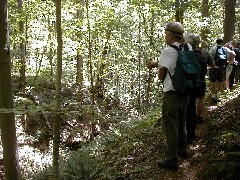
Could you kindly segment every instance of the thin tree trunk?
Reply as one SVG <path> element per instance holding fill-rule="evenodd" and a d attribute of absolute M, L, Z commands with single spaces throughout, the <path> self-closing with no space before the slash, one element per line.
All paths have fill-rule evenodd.
<path fill-rule="evenodd" d="M 109 30 L 106 34 L 106 42 L 104 48 L 102 52 L 102 57 L 99 59 L 98 64 L 98 69 L 95 85 L 96 91 L 95 91 L 98 97 L 103 98 L 104 96 L 104 89 L 103 91 L 104 86 L 104 82 L 103 78 L 104 74 L 104 71 L 106 67 L 106 59 L 108 52 L 110 48 L 109 46 L 109 42 L 111 35 L 111 29 L 109 29 Z"/>
<path fill-rule="evenodd" d="M 11 68 L 10 51 L 9 42 L 8 19 L 7 4 L 7 0 L 0 0 L 0 25 L 1 23 L 0 30 L 0 109 L 5 109 L 9 110 L 13 109 L 13 98 L 12 89 Z M 21 179 L 19 164 L 17 149 L 17 145 L 16 130 L 14 112 L 7 112 L 5 113 L 0 113 L 1 136 L 3 151 L 5 178 L 7 180 L 17 180 Z"/>
<path fill-rule="evenodd" d="M 54 45 L 53 40 L 53 32 L 55 32 L 55 21 L 51 21 L 50 18 L 51 14 L 49 14 L 48 17 L 48 37 L 49 49 L 47 51 L 49 52 L 47 53 L 50 66 L 50 73 L 49 75 L 51 80 L 53 80 L 53 56 L 54 54 L 53 45 L 54 47 L 53 43 Z"/>
<path fill-rule="evenodd" d="M 208 25 L 207 27 L 203 27 L 201 31 L 201 34 L 202 44 L 201 44 L 203 48 L 207 48 L 208 41 L 207 39 L 209 32 Z M 201 10 L 202 14 L 202 18 L 205 22 L 205 18 L 206 20 L 209 16 L 209 7 L 208 0 L 202 0 L 202 6 Z"/>
<path fill-rule="evenodd" d="M 88 25 L 88 52 L 89 50 L 88 54 L 89 52 L 88 57 L 88 61 L 90 73 L 90 77 L 91 89 L 90 87 L 91 91 L 91 104 L 94 105 L 94 89 L 93 74 L 92 59 L 92 54 L 91 39 L 91 31 L 89 12 L 89 0 L 86 0 L 87 17 Z"/>
<path fill-rule="evenodd" d="M 154 21 L 155 17 L 154 10 L 152 10 L 151 13 L 151 19 L 150 30 L 150 34 L 149 36 L 147 32 L 149 31 L 147 29 L 148 25 L 146 24 L 146 20 L 144 16 L 143 15 L 144 21 L 144 25 L 147 36 L 148 35 L 149 39 L 149 45 L 153 50 L 154 48 L 154 42 L 153 38 L 154 30 Z M 145 98 L 146 96 L 146 109 L 147 113 L 149 111 L 150 103 L 150 95 L 151 89 L 152 75 L 153 77 L 152 73 L 152 69 L 149 69 L 148 72 L 147 85 L 146 94 Z M 154 54 L 152 50 L 151 52 L 148 56 L 151 58 L 149 59 L 155 59 L 154 56 Z"/>
<path fill-rule="evenodd" d="M 232 40 L 233 40 L 233 38 L 235 31 L 235 10 L 236 0 L 225 0 L 224 4 L 225 8 L 225 14 L 223 26 L 224 33 L 224 37 L 223 39 L 224 43 L 228 42 Z"/>
<path fill-rule="evenodd" d="M 36 63 L 36 73 L 34 79 L 34 81 L 35 83 L 40 73 L 42 66 L 43 58 L 47 50 L 47 47 L 44 47 L 43 54 L 42 52 L 41 57 L 38 63 L 37 65 Z"/>
<path fill-rule="evenodd" d="M 89 0 L 86 0 L 87 19 L 88 23 L 88 53 L 89 53 L 88 56 L 88 61 L 90 74 L 90 78 L 91 88 L 90 86 L 91 92 L 91 106 L 92 104 L 91 113 L 93 117 L 94 115 L 94 106 L 93 108 L 94 104 L 94 89 L 93 74 L 92 57 L 92 48 L 91 43 L 92 45 L 91 38 L 91 29 L 89 13 Z M 94 136 L 94 134 L 95 124 L 93 122 L 89 122 L 91 123 L 91 127 L 90 140 L 93 140 Z"/>
<path fill-rule="evenodd" d="M 26 58 L 25 54 L 26 50 L 25 48 L 26 48 L 24 36 L 24 22 L 22 19 L 19 23 L 20 33 L 21 40 L 20 47 L 20 54 L 21 52 L 20 58 L 21 56 L 20 63 L 21 64 L 20 71 L 20 81 L 19 87 L 23 92 L 25 88 L 25 81 L 26 77 L 25 79 L 26 63 Z M 23 9 L 22 11 L 23 2 L 22 0 L 18 0 L 18 4 L 20 15 L 21 17 L 23 13 L 22 14 Z"/>
<path fill-rule="evenodd" d="M 140 20 L 141 16 L 140 18 L 140 11 L 139 13 L 139 19 L 138 34 L 138 80 L 139 78 L 138 83 L 138 90 L 137 103 L 137 107 L 140 111 L 141 107 L 141 31 Z"/>
<path fill-rule="evenodd" d="M 183 14 L 184 12 L 183 11 L 182 4 L 180 0 L 175 0 L 175 6 L 176 12 L 175 17 L 176 21 L 182 23 L 183 25 Z"/>
<path fill-rule="evenodd" d="M 81 45 L 82 37 L 82 32 L 80 31 L 77 35 L 79 43 L 79 46 L 77 52 L 77 75 L 76 82 L 78 85 L 79 90 L 78 97 L 80 103 L 81 103 L 83 99 L 82 95 L 83 96 L 82 92 L 83 84 L 83 62 L 82 49 Z M 79 9 L 77 13 L 78 17 L 78 18 L 81 22 L 84 18 L 83 11 L 84 5 L 84 1 L 82 0 L 80 2 L 81 6 L 82 4 L 81 9 Z"/>
<path fill-rule="evenodd" d="M 62 68 L 62 38 L 61 19 L 61 0 L 56 0 L 56 19 L 57 39 L 58 44 L 57 49 L 57 63 L 56 82 L 56 90 L 55 109 L 55 114 L 53 131 L 54 135 L 53 142 L 53 170 L 54 180 L 58 180 L 60 179 L 59 160 L 59 154 L 60 136 L 60 132 L 61 116 L 61 112 L 60 114 L 61 108 L 61 88 Z"/>

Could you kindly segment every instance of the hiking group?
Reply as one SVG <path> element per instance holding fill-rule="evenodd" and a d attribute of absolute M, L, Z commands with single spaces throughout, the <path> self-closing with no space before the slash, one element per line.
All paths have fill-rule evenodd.
<path fill-rule="evenodd" d="M 203 122 L 205 107 L 205 95 L 207 90 L 206 79 L 207 72 L 209 73 L 210 89 L 212 101 L 213 103 L 217 103 L 221 94 L 226 89 L 232 88 L 233 84 L 239 82 L 240 72 L 240 50 L 240 41 L 234 41 L 227 43 L 224 47 L 222 38 L 218 38 L 215 45 L 208 50 L 200 46 L 201 42 L 199 34 L 187 33 L 184 37 L 184 28 L 182 24 L 178 22 L 169 22 L 165 28 L 165 41 L 168 46 L 161 51 L 159 62 L 152 62 L 147 63 L 147 67 L 150 68 L 158 67 L 158 78 L 163 84 L 163 92 L 161 125 L 165 137 L 164 150 L 164 159 L 157 161 L 157 162 L 160 167 L 178 171 L 179 166 L 178 165 L 178 157 L 183 158 L 188 158 L 187 148 L 196 138 L 195 132 L 197 124 Z"/>

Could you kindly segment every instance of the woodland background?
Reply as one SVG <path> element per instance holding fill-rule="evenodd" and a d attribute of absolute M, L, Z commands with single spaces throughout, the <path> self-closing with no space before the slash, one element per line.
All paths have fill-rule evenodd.
<path fill-rule="evenodd" d="M 157 69 L 152 70 L 146 69 L 146 62 L 151 61 L 158 61 L 161 51 L 166 45 L 164 41 L 164 27 L 168 21 L 179 21 L 185 26 L 185 32 L 199 33 L 202 38 L 202 46 L 208 48 L 214 44 L 217 37 L 223 37 L 225 42 L 239 39 L 240 29 L 240 2 L 236 0 L 167 0 L 63 0 L 50 1 L 44 0 L 2 0 L 0 4 L 0 22 L 2 26 L 0 30 L 0 86 L 1 130 L 2 158 L 1 163 L 5 165 L 1 175 L 8 179 L 139 179 L 131 174 L 148 171 L 151 165 L 131 165 L 137 155 L 143 153 L 147 157 L 148 152 L 140 138 L 150 143 L 158 134 L 158 129 L 152 128 L 150 132 L 147 127 L 154 124 L 160 115 L 162 90 L 162 84 L 157 80 L 156 73 Z M 21 149 L 27 154 L 30 147 L 35 149 L 28 156 L 20 155 L 18 160 L 18 154 Z M 36 151 L 39 155 L 39 163 L 29 157 L 36 156 Z M 156 147 L 152 144 L 147 146 L 153 151 Z"/>

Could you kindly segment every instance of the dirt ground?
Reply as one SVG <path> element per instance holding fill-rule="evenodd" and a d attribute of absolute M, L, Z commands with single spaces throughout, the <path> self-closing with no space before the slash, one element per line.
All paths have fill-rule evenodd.
<path fill-rule="evenodd" d="M 155 165 L 156 169 L 160 169 L 158 171 L 150 175 L 149 174 L 150 179 L 159 180 L 163 179 L 182 180 L 213 179 L 217 179 L 230 180 L 240 179 L 240 107 L 240 98 L 238 91 L 234 91 L 227 94 L 222 98 L 220 103 L 216 104 L 211 104 L 209 97 L 206 100 L 206 112 L 205 121 L 201 124 L 197 125 L 196 135 L 197 139 L 188 147 L 189 158 L 185 159 L 180 159 L 180 167 L 178 172 L 175 172 L 168 170 L 161 169 Z"/>

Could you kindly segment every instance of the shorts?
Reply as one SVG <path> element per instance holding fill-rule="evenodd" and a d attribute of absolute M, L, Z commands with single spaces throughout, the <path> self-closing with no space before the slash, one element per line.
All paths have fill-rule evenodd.
<path fill-rule="evenodd" d="M 205 96 L 206 90 L 206 83 L 204 80 L 201 85 L 196 91 L 196 98 L 199 98 Z"/>
<path fill-rule="evenodd" d="M 224 82 L 226 79 L 226 68 L 224 67 L 220 67 L 218 68 L 211 68 L 209 69 L 209 73 L 210 81 L 213 82 L 218 82 L 216 81 L 220 82 Z"/>
<path fill-rule="evenodd" d="M 233 65 L 230 65 L 230 64 L 226 66 L 226 77 L 229 77 L 233 69 Z"/>
<path fill-rule="evenodd" d="M 236 67 L 235 72 L 235 77 L 240 77 L 240 65 L 239 63 Z"/>

